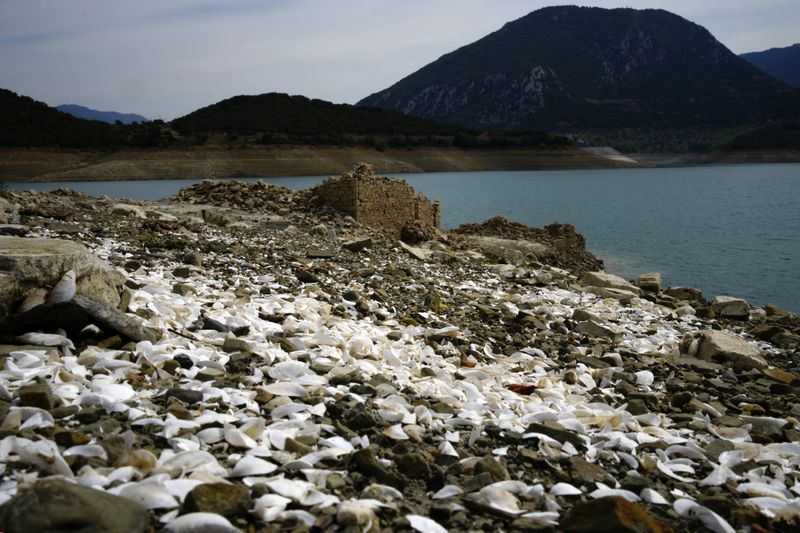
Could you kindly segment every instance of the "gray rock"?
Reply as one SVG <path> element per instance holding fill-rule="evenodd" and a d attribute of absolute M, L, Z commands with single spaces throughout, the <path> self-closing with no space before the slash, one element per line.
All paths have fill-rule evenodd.
<path fill-rule="evenodd" d="M 502 462 L 493 457 L 483 457 L 475 464 L 474 471 L 475 475 L 479 475 L 485 472 L 489 474 L 493 482 L 505 481 L 511 479 L 510 474 Z"/>
<path fill-rule="evenodd" d="M 112 206 L 112 212 L 113 214 L 141 219 L 146 219 L 147 215 L 145 210 L 143 207 L 129 204 L 121 203 L 117 203 Z"/>
<path fill-rule="evenodd" d="M 618 276 L 604 272 L 588 272 L 581 277 L 579 283 L 586 287 L 594 287 L 610 289 L 614 289 L 627 292 L 636 295 L 641 295 L 642 290 L 624 279 Z"/>
<path fill-rule="evenodd" d="M 750 307 L 746 300 L 729 296 L 716 296 L 712 302 L 712 309 L 717 316 L 727 318 L 748 319 Z"/>
<path fill-rule="evenodd" d="M 179 220 L 176 216 L 158 211 L 150 209 L 146 209 L 145 212 L 146 217 L 153 220 L 168 222 L 176 222 Z"/>
<path fill-rule="evenodd" d="M 186 253 L 183 257 L 183 261 L 185 264 L 194 266 L 201 267 L 203 263 L 203 258 L 201 252 L 192 252 Z"/>
<path fill-rule="evenodd" d="M 249 343 L 245 340 L 234 337 L 225 337 L 223 345 L 223 350 L 228 353 L 239 352 L 243 352 L 248 353 L 251 351 L 251 347 Z"/>
<path fill-rule="evenodd" d="M 19 222 L 19 206 L 10 202 L 4 198 L 0 197 L 0 223 L 5 224 L 15 224 Z"/>
<path fill-rule="evenodd" d="M 683 339 L 681 345 L 681 352 L 707 361 L 718 360 L 729 361 L 733 363 L 736 370 L 764 369 L 768 366 L 759 349 L 741 338 L 723 331 L 713 330 L 706 330 L 687 334 Z"/>
<path fill-rule="evenodd" d="M 704 299 L 701 291 L 695 288 L 679 287 L 672 287 L 665 290 L 664 293 L 668 296 L 681 300 L 688 301 L 701 301 Z"/>
<path fill-rule="evenodd" d="M 147 510 L 139 504 L 127 499 L 58 479 L 45 479 L 38 482 L 25 492 L 14 497 L 0 507 L 0 530 L 10 532 L 30 532 L 63 531 L 91 533 L 134 532 L 143 532 L 148 528 L 149 518 Z"/>
<path fill-rule="evenodd" d="M 569 442 L 578 449 L 584 449 L 585 445 L 584 441 L 578 434 L 563 427 L 555 421 L 546 420 L 542 423 L 533 423 L 528 426 L 525 433 L 540 433 L 550 437 L 562 443 Z"/>
<path fill-rule="evenodd" d="M 61 279 L 65 272 L 72 270 L 76 273 L 77 294 L 86 296 L 115 308 L 119 303 L 119 288 L 124 281 L 124 277 L 92 254 L 81 244 L 67 240 L 0 236 L 0 322 L 15 309 L 28 292 L 35 288 L 52 287 Z"/>
<path fill-rule="evenodd" d="M 363 250 L 372 246 L 372 238 L 364 238 L 362 239 L 357 239 L 346 242 L 342 245 L 343 248 L 348 250 L 352 252 L 359 252 Z"/>
<path fill-rule="evenodd" d="M 524 240 L 515 240 L 484 236 L 475 236 L 473 238 L 479 250 L 485 254 L 502 259 L 504 259 L 514 264 L 521 264 L 527 258 L 531 258 L 535 259 L 550 253 L 550 249 L 547 245 Z"/>
<path fill-rule="evenodd" d="M 647 273 L 644 273 L 640 275 L 637 281 L 637 284 L 642 290 L 650 292 L 656 292 L 660 291 L 662 279 L 660 273 L 656 272 L 651 272 Z"/>
<path fill-rule="evenodd" d="M 640 294 L 629 291 L 615 288 L 599 287 L 591 286 L 585 288 L 585 291 L 594 294 L 603 298 L 610 298 L 618 300 L 622 303 L 629 303 Z"/>
<path fill-rule="evenodd" d="M 575 332 L 580 333 L 594 337 L 607 337 L 613 340 L 619 336 L 619 333 L 612 329 L 604 326 L 592 320 L 587 320 L 577 324 L 574 328 Z"/>
<path fill-rule="evenodd" d="M 374 479 L 380 483 L 390 485 L 401 490 L 405 487 L 406 482 L 404 478 L 397 473 L 393 468 L 385 466 L 375 457 L 374 452 L 371 448 L 365 448 L 359 450 L 352 454 L 351 461 L 354 467 L 363 474 Z"/>

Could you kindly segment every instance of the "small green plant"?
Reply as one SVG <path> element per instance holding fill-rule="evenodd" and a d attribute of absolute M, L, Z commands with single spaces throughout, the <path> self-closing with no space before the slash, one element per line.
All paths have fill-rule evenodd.
<path fill-rule="evenodd" d="M 442 301 L 440 294 L 434 291 L 429 291 L 423 295 L 422 300 L 422 305 L 426 308 L 432 311 L 437 312 L 442 310 L 448 307 Z"/>

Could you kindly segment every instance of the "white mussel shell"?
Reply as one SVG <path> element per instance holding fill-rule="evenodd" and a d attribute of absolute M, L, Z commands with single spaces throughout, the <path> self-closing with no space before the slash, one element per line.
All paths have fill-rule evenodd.
<path fill-rule="evenodd" d="M 43 288 L 37 288 L 28 293 L 16 312 L 23 313 L 28 311 L 45 303 L 45 301 L 47 294 L 47 290 Z"/>
<path fill-rule="evenodd" d="M 702 506 L 691 500 L 683 498 L 675 501 L 672 507 L 678 515 L 684 518 L 693 518 L 699 520 L 709 529 L 717 533 L 735 533 L 734 528 L 718 514 L 707 508 Z"/>
<path fill-rule="evenodd" d="M 446 485 L 440 489 L 440 490 L 433 494 L 432 499 L 444 499 L 456 496 L 463 494 L 463 490 L 459 487 L 455 485 Z"/>
<path fill-rule="evenodd" d="M 446 529 L 435 521 L 429 518 L 417 515 L 406 515 L 406 518 L 413 529 L 421 533 L 448 533 Z"/>
<path fill-rule="evenodd" d="M 554 496 L 578 496 L 584 493 L 578 488 L 568 483 L 563 482 L 559 482 L 554 485 L 550 490 L 550 494 Z"/>
<path fill-rule="evenodd" d="M 70 447 L 63 452 L 63 457 L 76 456 L 91 458 L 96 457 L 105 460 L 108 458 L 105 450 L 102 446 L 94 444 L 87 444 L 85 445 L 79 445 Z"/>
<path fill-rule="evenodd" d="M 64 303 L 72 300 L 76 293 L 76 273 L 72 270 L 68 270 L 63 276 L 59 282 L 53 288 L 47 300 L 48 304 Z"/>
<path fill-rule="evenodd" d="M 183 515 L 168 523 L 164 529 L 171 533 L 239 533 L 240 530 L 232 525 L 226 518 L 218 514 L 203 512 L 196 512 Z"/>
<path fill-rule="evenodd" d="M 251 455 L 246 455 L 237 462 L 230 474 L 230 477 L 241 477 L 267 475 L 273 472 L 277 469 L 277 466 L 267 461 Z"/>
<path fill-rule="evenodd" d="M 114 494 L 120 496 L 138 503 L 147 509 L 171 509 L 178 506 L 177 500 L 161 482 L 144 481 L 125 484 L 108 491 Z"/>
<path fill-rule="evenodd" d="M 267 385 L 263 387 L 266 391 L 276 396 L 283 396 L 304 398 L 308 398 L 309 394 L 304 387 L 296 383 L 290 382 L 278 382 Z"/>
<path fill-rule="evenodd" d="M 668 505 L 669 503 L 663 495 L 656 491 L 650 488 L 643 488 L 640 494 L 641 499 L 649 503 L 657 505 Z"/>
<path fill-rule="evenodd" d="M 410 438 L 404 431 L 401 424 L 395 424 L 383 430 L 383 434 L 387 437 L 396 440 L 407 440 Z"/>

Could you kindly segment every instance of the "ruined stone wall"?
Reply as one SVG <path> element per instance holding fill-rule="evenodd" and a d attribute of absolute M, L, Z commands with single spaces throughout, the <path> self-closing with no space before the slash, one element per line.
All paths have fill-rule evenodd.
<path fill-rule="evenodd" d="M 389 230 L 399 236 L 403 226 L 413 222 L 419 222 L 429 226 L 440 227 L 440 210 L 438 202 L 434 203 L 421 194 L 417 194 L 405 180 L 374 176 L 370 165 L 359 165 L 353 172 L 345 174 L 340 178 L 329 178 L 315 188 L 315 194 L 321 202 L 351 216 L 362 225 Z"/>
<path fill-rule="evenodd" d="M 315 193 L 323 204 L 327 205 L 358 220 L 358 207 L 357 180 L 352 177 L 344 177 L 340 178 L 328 178 L 315 188 Z"/>

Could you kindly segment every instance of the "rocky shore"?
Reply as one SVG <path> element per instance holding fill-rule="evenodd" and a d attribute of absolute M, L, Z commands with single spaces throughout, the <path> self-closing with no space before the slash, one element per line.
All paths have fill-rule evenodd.
<path fill-rule="evenodd" d="M 0 209 L 0 531 L 90 530 L 97 531 L 539 531 L 796 531 L 800 520 L 800 318 L 774 306 L 754 308 L 741 299 L 721 297 L 709 302 L 694 288 L 663 288 L 656 272 L 630 282 L 604 273 L 573 226 L 563 224 L 531 229 L 499 218 L 446 233 L 432 227 L 408 228 L 401 243 L 391 230 L 369 228 L 319 202 L 314 190 L 294 191 L 273 185 L 228 182 L 198 184 L 161 203 L 95 198 L 65 190 L 42 193 L 4 191 Z"/>

